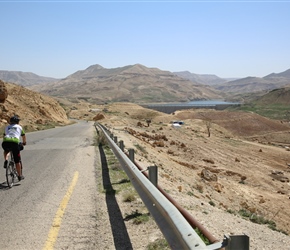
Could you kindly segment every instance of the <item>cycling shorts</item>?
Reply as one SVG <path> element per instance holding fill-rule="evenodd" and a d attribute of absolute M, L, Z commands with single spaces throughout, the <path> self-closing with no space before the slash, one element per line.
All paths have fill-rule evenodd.
<path fill-rule="evenodd" d="M 5 152 L 13 151 L 13 155 L 15 163 L 19 163 L 21 158 L 20 157 L 20 151 L 19 144 L 14 142 L 8 142 L 6 141 L 2 142 L 2 147 Z"/>

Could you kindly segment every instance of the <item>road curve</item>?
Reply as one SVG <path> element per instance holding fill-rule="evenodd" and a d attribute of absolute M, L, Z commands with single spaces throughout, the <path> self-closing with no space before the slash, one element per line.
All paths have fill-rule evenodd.
<path fill-rule="evenodd" d="M 97 232 L 96 225 L 96 198 L 97 188 L 95 174 L 96 164 L 100 164 L 99 154 L 96 154 L 96 148 L 93 144 L 95 129 L 92 122 L 80 122 L 72 125 L 37 132 L 27 133 L 27 145 L 22 153 L 25 180 L 18 183 L 10 189 L 6 186 L 5 172 L 1 164 L 0 173 L 0 216 L 1 220 L 0 229 L 1 234 L 0 243 L 0 249 L 10 250 L 19 249 L 96 249 L 96 236 Z M 3 154 L 0 155 L 0 162 L 3 162 Z"/>

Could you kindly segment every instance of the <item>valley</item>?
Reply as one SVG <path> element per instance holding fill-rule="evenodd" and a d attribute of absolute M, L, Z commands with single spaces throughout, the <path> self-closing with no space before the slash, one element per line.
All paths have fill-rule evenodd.
<path fill-rule="evenodd" d="M 277 81 L 278 85 L 272 84 L 270 89 L 255 89 L 251 92 L 245 92 L 252 84 L 249 79 L 245 80 L 247 87 L 232 83 L 230 88 L 226 88 L 227 82 L 219 82 L 215 87 L 195 82 L 176 76 L 172 73 L 137 65 L 129 66 L 116 69 L 105 69 L 99 65 L 93 65 L 87 69 L 79 71 L 65 78 L 50 82 L 30 85 L 26 87 L 13 83 L 4 82 L 8 92 L 6 100 L 1 105 L 1 119 L 0 124 L 3 129 L 10 116 L 15 113 L 20 114 L 22 124 L 27 131 L 33 131 L 71 124 L 76 120 L 97 121 L 105 126 L 125 144 L 126 149 L 133 148 L 136 152 L 136 158 L 142 167 L 154 164 L 158 167 L 160 185 L 218 238 L 222 238 L 224 234 L 237 234 L 246 233 L 250 236 L 253 249 L 279 249 L 290 244 L 289 204 L 290 200 L 290 144 L 289 91 L 287 70 L 281 75 L 271 75 L 258 84 L 267 81 L 274 83 L 273 77 L 283 77 L 283 81 Z M 242 103 L 241 107 L 234 107 L 223 110 L 186 108 L 169 112 L 160 112 L 144 106 L 149 103 L 186 102 L 190 101 L 219 99 L 225 100 L 233 96 Z M 122 204 L 125 210 L 135 210 L 134 203 L 129 206 Z M 172 121 L 183 121 L 181 126 L 172 126 Z M 217 82 L 215 78 L 210 77 L 211 81 Z"/>

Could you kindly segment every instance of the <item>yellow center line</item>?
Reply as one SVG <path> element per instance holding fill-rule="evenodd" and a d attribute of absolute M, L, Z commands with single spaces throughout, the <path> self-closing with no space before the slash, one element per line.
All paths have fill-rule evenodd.
<path fill-rule="evenodd" d="M 71 196 L 74 188 L 77 182 L 79 174 L 77 170 L 75 173 L 72 181 L 69 188 L 68 189 L 56 213 L 52 226 L 50 230 L 44 247 L 43 250 L 52 250 L 56 241 L 62 220 L 62 218 L 63 216 L 68 203 Z"/>

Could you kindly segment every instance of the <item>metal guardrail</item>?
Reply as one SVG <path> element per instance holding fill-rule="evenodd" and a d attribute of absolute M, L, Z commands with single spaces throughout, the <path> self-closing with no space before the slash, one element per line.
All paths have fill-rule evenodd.
<path fill-rule="evenodd" d="M 114 136 L 108 134 L 106 128 L 100 124 L 96 123 L 95 128 L 99 127 L 103 133 L 110 147 L 119 161 L 134 187 L 150 213 L 154 218 L 157 224 L 167 241 L 171 249 L 182 250 L 192 249 L 195 250 L 215 250 L 219 249 L 232 250 L 249 250 L 249 238 L 245 235 L 236 237 L 234 236 L 225 236 L 223 241 L 219 242 L 212 236 L 211 241 L 215 242 L 210 245 L 206 245 L 196 232 L 190 223 L 186 220 L 184 216 L 173 202 L 161 192 L 159 190 L 140 170 L 128 156 L 123 151 L 112 138 Z"/>

